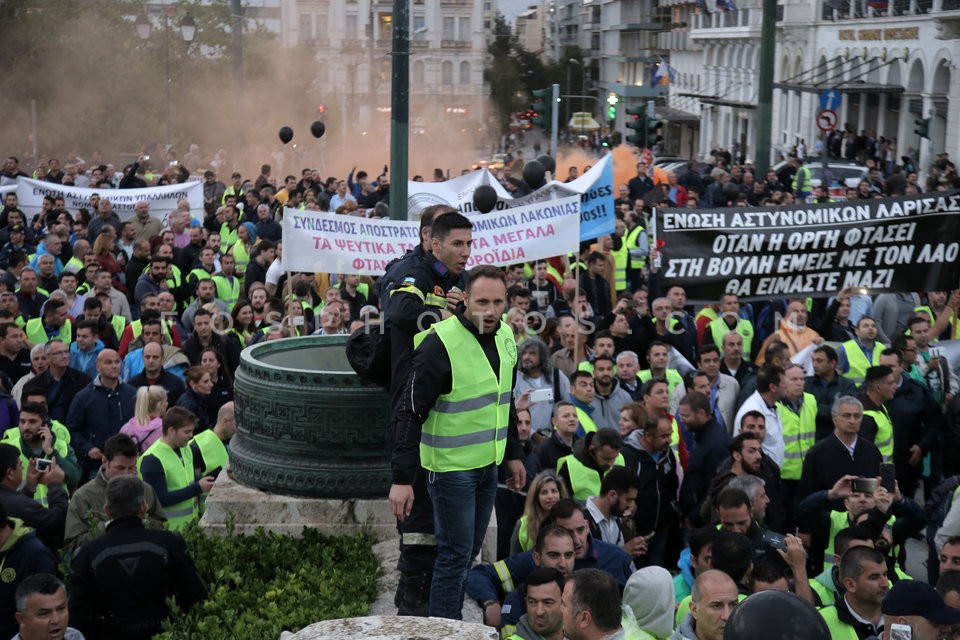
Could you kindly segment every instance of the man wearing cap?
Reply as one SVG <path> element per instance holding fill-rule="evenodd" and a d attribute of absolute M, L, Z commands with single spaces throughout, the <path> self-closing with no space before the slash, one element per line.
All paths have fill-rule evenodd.
<path fill-rule="evenodd" d="M 7 270 L 10 254 L 15 251 L 21 251 L 28 255 L 34 252 L 35 248 L 26 242 L 26 235 L 23 226 L 16 225 L 9 228 L 9 241 L 0 250 L 0 268 Z"/>
<path fill-rule="evenodd" d="M 938 640 L 943 632 L 949 628 L 960 623 L 960 610 L 947 605 L 941 596 L 931 585 L 918 581 L 909 580 L 899 582 L 890 589 L 882 604 L 884 624 L 883 640 L 891 640 L 891 625 L 897 624 L 909 626 L 911 630 L 911 640 Z"/>

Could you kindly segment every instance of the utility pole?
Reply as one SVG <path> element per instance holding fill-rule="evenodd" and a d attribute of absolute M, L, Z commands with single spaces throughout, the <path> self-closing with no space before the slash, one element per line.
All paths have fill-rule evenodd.
<path fill-rule="evenodd" d="M 245 126 L 244 100 L 243 57 L 243 22 L 241 0 L 231 0 L 232 36 L 232 54 L 234 94 L 237 98 L 233 100 L 236 111 L 236 121 L 234 129 L 237 137 L 237 148 L 234 154 L 234 163 L 238 159 L 245 145 L 245 136 L 244 132 Z"/>
<path fill-rule="evenodd" d="M 560 92 L 559 84 L 553 84 L 551 96 L 552 103 L 552 111 L 550 152 L 555 158 L 558 148 L 558 124 Z"/>
<path fill-rule="evenodd" d="M 396 220 L 403 220 L 407 219 L 409 104 L 409 0 L 393 0 L 392 69 L 391 126 L 390 169 L 392 173 L 390 193 L 390 218 Z"/>
<path fill-rule="evenodd" d="M 757 128 L 755 160 L 756 175 L 765 176 L 770 165 L 771 145 L 773 81 L 774 76 L 776 41 L 776 22 L 777 0 L 762 0 L 762 19 L 759 64 L 757 117 Z"/>

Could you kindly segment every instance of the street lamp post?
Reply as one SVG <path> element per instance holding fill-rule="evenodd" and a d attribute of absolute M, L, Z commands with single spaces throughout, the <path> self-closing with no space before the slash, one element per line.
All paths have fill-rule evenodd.
<path fill-rule="evenodd" d="M 567 71 L 568 93 L 573 93 L 569 91 L 570 75 L 570 66 L 568 65 L 574 64 L 580 67 L 582 76 L 581 89 L 580 94 L 581 92 L 581 112 L 585 111 L 585 100 L 583 97 L 585 94 L 586 70 L 584 64 L 579 60 L 571 57 L 568 61 Z M 582 134 L 582 130 L 585 125 L 581 118 L 581 136 Z"/>
<path fill-rule="evenodd" d="M 165 80 L 166 133 L 165 141 L 168 146 L 172 145 L 171 124 L 171 101 L 170 40 L 169 14 L 177 12 L 175 6 L 168 7 L 164 6 L 164 20 Z M 188 12 L 181 20 L 179 24 L 180 33 L 183 40 L 188 43 L 193 41 L 196 30 L 196 24 L 192 16 Z M 149 39 L 151 30 L 151 22 L 145 13 L 141 13 L 135 20 L 135 25 L 138 36 L 145 41 Z"/>

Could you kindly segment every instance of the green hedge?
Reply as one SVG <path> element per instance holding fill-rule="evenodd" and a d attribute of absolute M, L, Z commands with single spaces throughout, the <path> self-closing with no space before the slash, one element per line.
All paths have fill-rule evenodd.
<path fill-rule="evenodd" d="M 203 533 L 195 524 L 183 532 L 191 555 L 210 590 L 210 597 L 186 614 L 175 610 L 164 626 L 165 633 L 156 637 L 165 640 L 277 640 L 283 630 L 295 632 L 317 621 L 367 615 L 370 603 L 376 598 L 379 563 L 372 549 L 375 539 L 369 535 L 334 537 L 324 535 L 313 529 L 304 529 L 301 539 L 259 531 L 251 536 L 237 535 L 229 525 L 226 537 Z"/>

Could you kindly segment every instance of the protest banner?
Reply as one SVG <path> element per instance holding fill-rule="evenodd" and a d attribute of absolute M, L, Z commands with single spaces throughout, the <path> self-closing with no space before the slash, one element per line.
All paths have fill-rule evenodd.
<path fill-rule="evenodd" d="M 717 302 L 723 293 L 735 293 L 744 301 L 800 296 L 829 296 L 848 286 L 865 288 L 871 295 L 887 292 L 956 289 L 960 283 L 960 192 L 943 192 L 901 198 L 862 200 L 768 208 L 662 209 L 656 212 L 657 243 L 662 243 L 662 277 L 665 286 L 682 285 L 691 301 Z"/>
<path fill-rule="evenodd" d="M 526 196 L 514 198 L 492 176 L 488 170 L 481 169 L 445 182 L 437 183 L 408 182 L 408 220 L 418 220 L 422 208 L 434 204 L 447 204 L 468 215 L 473 212 L 473 191 L 481 184 L 491 184 L 498 193 L 497 211 L 579 195 L 581 212 L 580 241 L 587 241 L 615 231 L 615 221 L 612 156 L 608 154 L 581 176 L 568 184 L 553 180 Z"/>
<path fill-rule="evenodd" d="M 317 211 L 288 209 L 284 210 L 282 267 L 286 271 L 323 272 L 380 276 L 390 261 L 419 244 L 419 224 L 415 222 L 360 218 Z M 472 250 L 467 269 L 479 264 L 504 265 L 541 259 L 577 250 L 580 213 L 578 195 L 471 217 L 474 224 Z"/>
<path fill-rule="evenodd" d="M 73 211 L 82 208 L 91 209 L 91 195 L 98 194 L 101 199 L 109 200 L 113 206 L 113 210 L 122 221 L 133 217 L 136 203 L 145 200 L 150 206 L 151 215 L 166 223 L 166 216 L 177 209 L 177 202 L 184 198 L 189 202 L 191 212 L 194 218 L 202 222 L 204 213 L 203 206 L 203 184 L 198 181 L 191 181 L 180 184 L 134 189 L 95 189 L 70 186 L 24 178 L 19 178 L 17 186 L 17 193 L 21 208 L 26 215 L 28 220 L 41 211 L 44 196 L 64 197 L 66 210 Z M 95 216 L 97 212 L 90 210 L 91 216 Z"/>
<path fill-rule="evenodd" d="M 0 202 L 5 197 L 7 193 L 11 193 L 11 192 L 15 193 L 17 190 L 17 184 L 8 184 L 10 185 L 0 186 Z"/>

